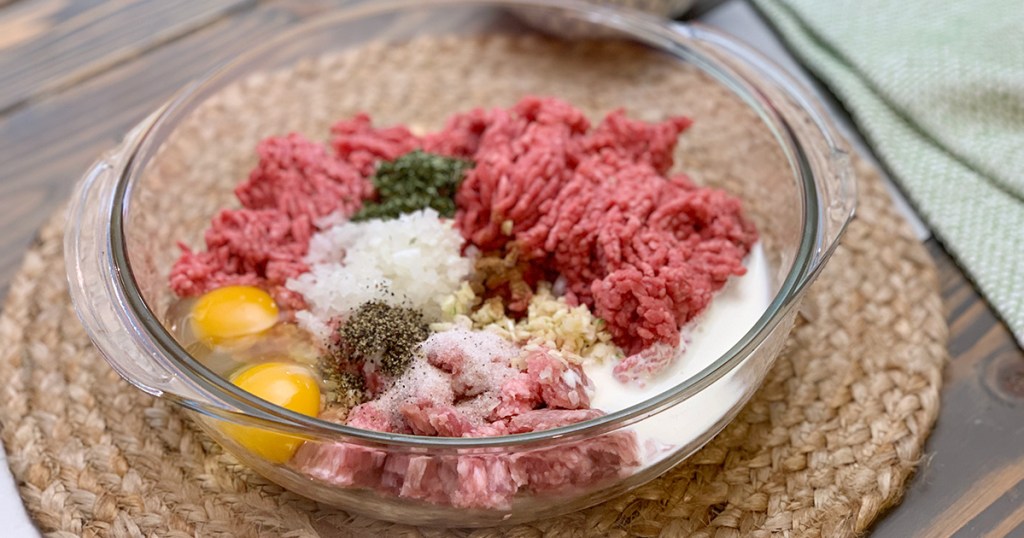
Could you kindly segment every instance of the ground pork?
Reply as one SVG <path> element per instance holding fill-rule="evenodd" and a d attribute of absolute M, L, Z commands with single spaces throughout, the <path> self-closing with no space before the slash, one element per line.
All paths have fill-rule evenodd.
<path fill-rule="evenodd" d="M 489 420 L 499 420 L 513 418 L 541 407 L 545 407 L 549 410 L 562 409 L 572 410 L 589 408 L 593 385 L 580 365 L 569 363 L 553 354 L 549 350 L 542 348 L 529 353 L 525 359 L 526 370 L 505 380 L 501 387 L 498 405 L 490 413 Z"/>
<path fill-rule="evenodd" d="M 546 430 L 565 426 L 603 416 L 603 412 L 596 409 L 535 409 L 511 417 L 506 421 L 508 433 L 512 434 Z"/>
<path fill-rule="evenodd" d="M 565 492 L 594 485 L 606 480 L 622 476 L 631 469 L 640 464 L 635 433 L 621 431 L 599 436 L 585 441 L 544 449 L 522 452 L 513 457 L 510 467 L 514 482 L 526 484 L 530 492 L 543 493 Z"/>
<path fill-rule="evenodd" d="M 562 359 L 555 356 L 544 348 L 531 352 L 526 359 L 526 373 L 533 385 L 538 388 L 540 398 L 547 408 L 554 409 L 585 409 L 590 407 L 590 394 L 593 390 L 593 384 L 586 375 L 580 365 L 569 363 Z"/>
<path fill-rule="evenodd" d="M 331 444 L 306 442 L 300 447 L 292 461 L 306 475 L 333 485 L 345 487 L 375 487 L 379 486 L 382 471 L 389 453 L 379 449 L 348 443 Z"/>
<path fill-rule="evenodd" d="M 505 381 L 519 372 L 510 366 L 510 361 L 519 355 L 519 349 L 496 334 L 456 329 L 432 334 L 420 347 L 420 350 L 430 364 L 449 374 L 452 390 L 457 399 L 464 400 L 490 394 L 496 395 Z"/>
<path fill-rule="evenodd" d="M 291 463 L 299 472 L 332 485 L 367 488 L 407 498 L 465 508 L 507 509 L 518 492 L 549 493 L 596 486 L 603 481 L 628 475 L 641 462 L 634 432 L 614 432 L 584 441 L 568 443 L 553 447 L 508 454 L 454 455 L 412 455 L 395 450 L 386 450 L 349 443 L 323 443 L 307 442 L 300 447 Z M 603 415 L 599 410 L 566 410 L 538 409 L 466 432 L 464 436 L 506 435 L 568 425 Z M 431 415 L 434 404 L 428 402 L 418 410 L 415 402 L 402 407 L 431 424 L 438 417 L 451 417 L 452 408 L 444 408 L 440 415 Z M 416 433 L 431 434 L 431 428 L 414 428 Z"/>
<path fill-rule="evenodd" d="M 355 406 L 345 420 L 349 426 L 386 432 L 449 437 L 486 437 L 551 429 L 599 417 L 603 412 L 589 408 L 591 383 L 580 366 L 566 362 L 546 348 L 531 350 L 525 360 L 526 369 L 520 372 L 508 364 L 520 351 L 492 333 L 456 330 L 433 334 L 421 347 L 420 353 L 407 373 L 393 381 L 393 385 L 374 400 Z M 414 499 L 466 508 L 507 508 L 517 491 L 561 491 L 567 488 L 585 487 L 626 472 L 639 463 L 637 443 L 632 433 L 619 432 L 583 442 L 517 454 L 417 456 L 347 443 L 305 443 L 292 462 L 303 473 L 333 484 L 359 486 Z M 349 465 L 367 466 L 370 470 L 342 468 Z"/>
<path fill-rule="evenodd" d="M 623 383 L 633 383 L 643 388 L 647 381 L 666 369 L 682 352 L 685 346 L 681 341 L 681 347 L 677 348 L 664 344 L 655 344 L 635 354 L 628 356 L 615 365 L 612 372 L 616 379 Z"/>
<path fill-rule="evenodd" d="M 438 404 L 427 399 L 418 399 L 401 403 L 398 410 L 414 435 L 452 437 L 461 437 L 475 429 L 468 415 L 451 405 Z"/>

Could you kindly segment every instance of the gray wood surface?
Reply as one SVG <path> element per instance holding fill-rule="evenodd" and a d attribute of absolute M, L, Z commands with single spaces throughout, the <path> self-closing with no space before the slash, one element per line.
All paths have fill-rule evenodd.
<path fill-rule="evenodd" d="M 276 31 L 315 16 L 335 2 L 219 0 L 208 2 L 118 2 L 111 0 L 0 0 L 0 230 L 0 296 L 5 295 L 9 281 L 40 224 L 65 201 L 71 187 L 91 161 L 185 82 Z M 927 455 L 902 504 L 875 525 L 874 536 L 901 537 L 1024 535 L 1024 355 L 942 248 L 932 239 L 927 245 L 941 273 L 942 293 L 952 333 L 949 349 L 953 358 L 945 374 L 941 416 L 927 447 Z M 717 5 L 717 0 L 701 0 L 694 12 L 703 13 Z"/>

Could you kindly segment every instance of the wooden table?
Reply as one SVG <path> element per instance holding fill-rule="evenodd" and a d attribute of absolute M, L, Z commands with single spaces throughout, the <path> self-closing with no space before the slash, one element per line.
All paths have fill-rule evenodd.
<path fill-rule="evenodd" d="M 38 227 L 68 197 L 71 187 L 91 161 L 183 84 L 245 48 L 338 4 L 327 0 L 230 0 L 125 2 L 110 0 L 0 0 L 0 229 L 0 296 L 4 293 Z M 874 535 L 888 537 L 931 536 L 1024 536 L 1024 355 L 944 250 L 932 239 L 926 244 L 940 270 L 943 298 L 951 330 L 949 349 L 953 360 L 945 372 L 941 416 L 927 446 L 927 455 L 902 504 L 876 524 Z M 697 15 L 718 3 L 714 0 L 698 3 Z"/>

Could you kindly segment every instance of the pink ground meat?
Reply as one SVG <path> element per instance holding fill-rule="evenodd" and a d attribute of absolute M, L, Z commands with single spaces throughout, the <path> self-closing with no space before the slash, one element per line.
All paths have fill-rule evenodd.
<path fill-rule="evenodd" d="M 522 433 L 555 428 L 602 416 L 602 411 L 588 409 L 591 383 L 579 365 L 570 365 L 546 350 L 533 351 L 526 359 L 526 370 L 521 372 L 507 365 L 520 351 L 492 333 L 457 330 L 433 334 L 422 346 L 423 356 L 416 359 L 414 365 L 378 398 L 352 408 L 345 423 L 351 426 L 379 431 L 450 437 L 481 437 Z M 346 443 L 325 444 L 305 443 L 292 462 L 300 471 L 333 484 L 370 488 L 404 497 L 460 507 L 507 508 L 517 491 L 560 491 L 567 488 L 587 486 L 627 472 L 640 461 L 634 435 L 619 432 L 584 442 L 511 455 L 414 456 Z M 365 466 L 359 469 L 348 469 L 349 465 Z"/>
<path fill-rule="evenodd" d="M 463 437 L 473 431 L 474 425 L 470 418 L 463 412 L 451 405 L 438 404 L 426 399 L 419 399 L 402 403 L 399 407 L 399 412 L 413 434 L 426 436 Z"/>
<path fill-rule="evenodd" d="M 465 508 L 508 509 L 517 492 L 551 493 L 595 486 L 606 480 L 628 475 L 641 462 L 634 432 L 614 432 L 584 441 L 512 454 L 431 456 L 407 454 L 348 443 L 304 443 L 290 462 L 299 472 L 333 485 L 366 488 L 402 497 Z M 530 431 L 532 427 L 556 427 L 601 416 L 598 410 L 542 410 L 532 411 L 521 419 L 513 432 L 503 430 L 502 434 Z"/>
<path fill-rule="evenodd" d="M 568 363 L 543 349 L 531 352 L 526 359 L 526 369 L 521 372 L 509 365 L 510 360 L 518 356 L 518 348 L 490 332 L 454 330 L 434 334 L 421 345 L 422 355 L 414 358 L 411 366 L 403 375 L 391 381 L 390 387 L 373 399 L 355 407 L 350 411 L 346 423 L 352 426 L 379 431 L 435 436 L 477 437 L 495 427 L 504 432 L 509 420 L 518 415 L 537 410 L 588 410 L 593 385 L 580 366 Z"/>
<path fill-rule="evenodd" d="M 313 233 L 311 224 L 307 221 L 294 222 L 284 213 L 275 209 L 238 209 L 222 211 L 216 215 L 205 235 L 206 251 L 196 253 L 180 243 L 182 254 L 173 267 L 170 276 L 170 287 L 180 296 L 196 296 L 225 285 L 251 285 L 265 287 L 284 308 L 301 308 L 304 303 L 302 297 L 283 287 L 287 279 L 308 270 L 302 259 L 308 239 Z"/>
<path fill-rule="evenodd" d="M 585 487 L 613 478 L 625 475 L 640 462 L 637 452 L 637 442 L 633 432 L 616 432 L 580 442 L 558 447 L 526 452 L 517 456 L 512 467 L 514 480 L 529 484 L 530 491 L 537 493 L 563 492 Z"/>
<path fill-rule="evenodd" d="M 569 364 L 545 351 L 534 351 L 526 359 L 527 367 L 525 371 L 505 380 L 500 389 L 499 403 L 489 414 L 489 420 L 500 420 L 513 418 L 538 408 L 575 410 L 590 408 L 590 393 L 593 389 L 593 385 L 580 366 L 575 364 Z"/>
<path fill-rule="evenodd" d="M 554 357 L 544 349 L 529 354 L 526 359 L 527 368 L 526 373 L 533 385 L 537 387 L 540 399 L 547 408 L 572 410 L 589 408 L 590 402 L 590 393 L 593 389 L 593 385 L 580 365 L 567 363 L 560 359 Z"/>
<path fill-rule="evenodd" d="M 351 119 L 339 121 L 331 127 L 332 138 L 331 143 L 341 161 L 353 167 L 364 177 L 372 175 L 378 162 L 393 160 L 419 147 L 422 142 L 404 126 L 397 126 L 385 128 L 374 128 L 368 114 L 360 114 Z"/>
<path fill-rule="evenodd" d="M 632 383 L 642 387 L 646 384 L 646 381 L 654 377 L 667 368 L 682 351 L 682 349 L 664 344 L 657 343 L 639 352 L 624 358 L 613 369 L 613 374 L 617 380 L 623 383 Z"/>
<path fill-rule="evenodd" d="M 258 148 L 260 163 L 236 192 L 244 209 L 221 212 L 208 230 L 206 252 L 184 251 L 171 272 L 171 287 L 180 296 L 194 296 L 226 284 L 249 284 L 267 287 L 286 311 L 302 307 L 302 298 L 284 288 L 286 280 L 309 269 L 302 262 L 316 219 L 335 211 L 349 217 L 374 193 L 368 178 L 379 161 L 394 159 L 416 148 L 474 161 L 457 193 L 457 225 L 470 243 L 488 252 L 515 244 L 525 257 L 548 273 L 565 276 L 569 302 L 586 304 L 605 321 L 617 344 L 633 355 L 655 343 L 677 344 L 679 328 L 702 311 L 731 275 L 743 275 L 742 260 L 758 237 L 753 225 L 744 218 L 739 200 L 719 190 L 696 187 L 683 175 L 665 178 L 679 134 L 691 124 L 689 118 L 675 117 L 655 124 L 628 119 L 622 111 L 612 112 L 594 129 L 581 111 L 558 99 L 526 97 L 510 109 L 476 110 L 453 116 L 442 130 L 419 138 L 404 127 L 375 128 L 365 113 L 332 126 L 331 155 L 323 147 L 296 134 L 265 139 Z"/>
<path fill-rule="evenodd" d="M 596 418 L 604 415 L 602 411 L 595 409 L 535 409 L 510 417 L 507 423 L 507 432 L 512 434 L 546 430 L 564 426 Z"/>
<path fill-rule="evenodd" d="M 607 322 L 615 341 L 631 355 L 659 342 L 671 345 L 678 343 L 679 328 L 706 307 L 713 293 L 722 287 L 730 275 L 743 275 L 742 260 L 758 237 L 753 226 L 742 214 L 740 201 L 720 190 L 696 187 L 683 175 L 666 178 L 678 134 L 691 123 L 680 116 L 656 124 L 630 120 L 621 112 L 613 112 L 592 130 L 580 111 L 556 99 L 526 98 L 508 111 L 475 112 L 449 122 L 450 141 L 431 139 L 437 147 L 470 154 L 476 164 L 459 188 L 457 221 L 466 239 L 485 251 L 515 244 L 532 261 L 567 278 L 569 301 L 585 303 Z"/>
<path fill-rule="evenodd" d="M 302 261 L 319 219 L 336 212 L 347 219 L 376 194 L 369 180 L 377 164 L 417 149 L 474 161 L 456 195 L 456 224 L 468 243 L 483 251 L 516 250 L 537 275 L 564 277 L 569 304 L 585 304 L 606 323 L 616 342 L 630 355 L 614 369 L 620 381 L 640 382 L 664 368 L 676 354 L 680 327 L 700 313 L 730 276 L 744 274 L 743 260 L 758 236 L 743 214 L 739 200 L 721 191 L 696 186 L 684 175 L 667 176 L 678 136 L 691 122 L 680 116 L 656 123 L 629 120 L 622 111 L 612 112 L 593 128 L 581 111 L 558 99 L 527 97 L 509 109 L 475 110 L 452 117 L 441 131 L 418 137 L 404 127 L 376 128 L 365 113 L 333 125 L 330 150 L 297 134 L 266 139 L 258 146 L 259 164 L 235 191 L 243 208 L 219 212 L 205 235 L 206 251 L 194 252 L 185 247 L 170 276 L 171 287 L 179 296 L 194 296 L 231 283 L 267 288 L 285 312 L 305 308 L 303 298 L 283 287 L 288 279 L 309 270 Z M 597 418 L 603 412 L 589 408 L 592 384 L 582 369 L 542 349 L 528 354 L 523 372 L 509 365 L 521 351 L 493 334 L 455 330 L 431 335 L 405 375 L 388 379 L 371 370 L 363 372 L 374 399 L 352 408 L 344 421 L 350 426 L 384 432 L 450 437 L 486 437 L 546 430 Z M 402 453 L 347 443 L 304 443 L 291 463 L 300 471 L 330 484 L 371 489 L 406 498 L 470 508 L 508 508 L 517 492 L 556 492 L 591 486 L 628 473 L 641 462 L 636 439 L 632 432 L 617 432 L 584 441 L 509 455 L 488 454 L 432 456 Z"/>
<path fill-rule="evenodd" d="M 298 134 L 272 138 L 261 141 L 257 148 L 259 162 L 247 180 L 236 188 L 235 193 L 243 208 L 221 211 L 213 220 L 205 235 L 206 251 L 196 253 L 181 244 L 182 254 L 170 272 L 170 288 L 180 296 L 196 296 L 221 286 L 236 284 L 256 285 L 268 289 L 280 305 L 288 311 L 305 307 L 302 297 L 284 287 L 286 280 L 309 270 L 302 261 L 317 219 L 336 211 L 347 217 L 359 210 L 363 199 L 373 196 L 373 187 L 364 174 L 352 164 L 328 153 L 322 145 L 311 141 Z M 365 146 L 372 136 L 359 132 L 357 136 Z"/>
<path fill-rule="evenodd" d="M 330 155 L 322 145 L 308 140 L 301 135 L 293 133 L 285 137 L 272 137 L 261 141 L 257 148 L 259 159 L 257 166 L 251 173 L 247 181 L 240 184 L 234 192 L 244 207 L 256 209 L 277 209 L 287 214 L 294 220 L 314 220 L 337 210 L 347 217 L 359 210 L 363 199 L 373 195 L 373 187 L 356 164 Z"/>
<path fill-rule="evenodd" d="M 502 384 L 500 391 L 500 401 L 489 416 L 489 420 L 497 421 L 527 412 L 536 408 L 542 403 L 541 390 L 537 381 L 526 373 L 522 373 L 509 379 Z"/>

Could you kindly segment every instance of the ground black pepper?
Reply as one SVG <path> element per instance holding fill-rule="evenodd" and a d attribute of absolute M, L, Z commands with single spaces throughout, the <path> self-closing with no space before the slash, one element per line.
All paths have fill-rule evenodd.
<path fill-rule="evenodd" d="M 389 305 L 381 301 L 371 301 L 361 305 L 339 329 L 342 344 L 352 357 L 377 361 L 383 374 L 391 376 L 400 375 L 410 364 L 416 346 L 429 336 L 429 327 L 418 310 L 406 307 Z"/>

